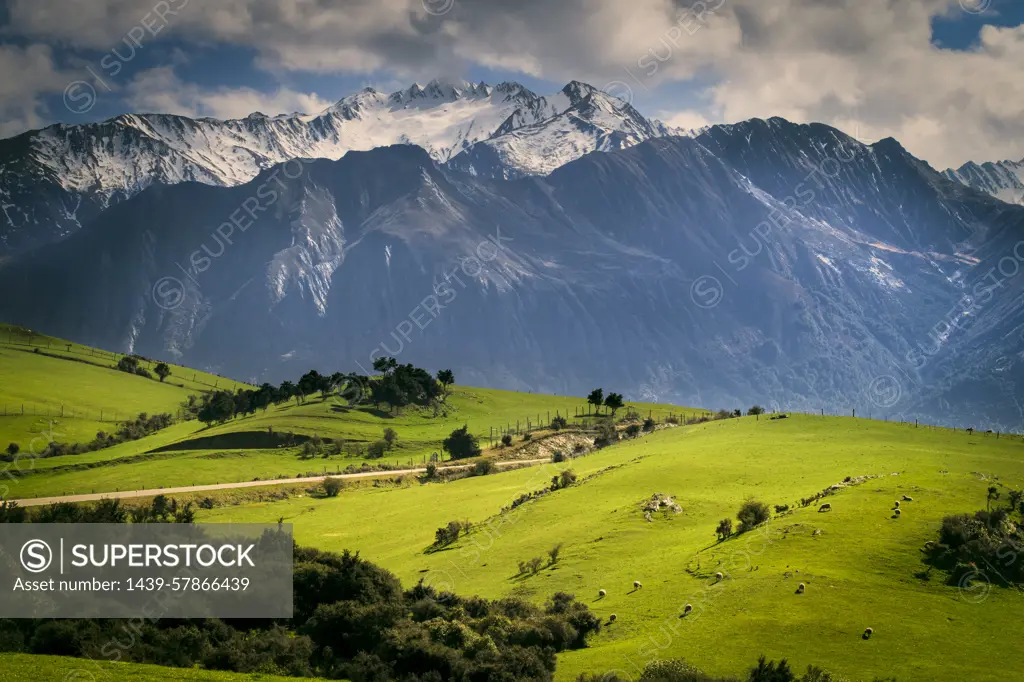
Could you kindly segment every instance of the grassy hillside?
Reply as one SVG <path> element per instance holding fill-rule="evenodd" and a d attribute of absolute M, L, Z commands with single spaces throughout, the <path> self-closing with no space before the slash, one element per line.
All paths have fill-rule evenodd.
<path fill-rule="evenodd" d="M 92 439 L 98 431 L 116 431 L 116 423 L 144 411 L 177 413 L 180 404 L 189 395 L 211 390 L 216 386 L 233 390 L 243 384 L 216 376 L 172 365 L 171 375 L 163 382 L 115 370 L 119 355 L 45 336 L 7 325 L 0 325 L 0 447 L 6 447 L 9 442 L 18 443 L 24 452 L 41 451 L 52 440 L 63 442 L 84 442 Z M 142 363 L 152 370 L 153 363 Z"/>
<path fill-rule="evenodd" d="M 134 682 L 286 682 L 296 678 L 256 674 L 239 674 L 113 662 L 50 656 L 0 654 L 0 682 L 24 682 L 28 680 L 78 682 L 92 682 L 96 680 L 130 680 Z"/>
<path fill-rule="evenodd" d="M 274 521 L 281 516 L 294 524 L 298 542 L 334 550 L 351 549 L 395 572 L 408 586 L 421 578 L 440 589 L 492 597 L 513 593 L 540 599 L 560 589 L 585 597 L 597 614 L 618 616 L 586 649 L 560 656 L 558 679 L 571 680 L 582 671 L 620 670 L 634 677 L 647 659 L 681 657 L 713 673 L 741 673 L 761 652 L 805 666 L 814 663 L 859 680 L 892 675 L 904 680 L 1003 680 L 1005 670 L 1024 669 L 1024 651 L 1006 645 L 1004 634 L 1018 630 L 1024 595 L 1014 590 L 977 584 L 961 591 L 922 564 L 922 544 L 934 539 L 943 516 L 985 508 L 988 485 L 1024 487 L 1024 444 L 1019 440 L 847 418 L 796 416 L 783 420 L 744 418 L 665 430 L 571 462 L 448 483 L 397 489 L 356 489 L 331 500 L 296 499 L 202 512 L 202 522 Z M 815 505 L 777 516 L 765 527 L 716 544 L 714 529 L 721 518 L 732 517 L 750 495 L 770 504 L 791 505 L 849 477 L 874 476 L 859 485 L 845 486 L 828 498 L 835 511 L 821 514 Z M 567 466 L 595 477 L 497 516 L 499 509 L 523 493 L 544 487 L 554 472 Z M 427 553 L 435 528 L 455 519 L 473 521 L 477 528 L 447 551 Z M 561 560 L 533 577 L 518 576 L 517 562 L 538 556 L 562 542 Z M 647 523 L 640 506 L 655 493 L 670 494 L 683 513 L 658 513 Z M 901 519 L 892 518 L 893 501 L 909 494 Z M 869 641 L 860 638 L 867 626 L 876 632 Z M 683 619 L 679 614 L 688 602 L 694 611 Z M 798 583 L 806 582 L 806 594 L 795 594 Z"/>
<path fill-rule="evenodd" d="M 446 414 L 435 415 L 432 409 L 409 407 L 393 415 L 369 407 L 349 408 L 342 399 L 313 397 L 301 406 L 292 401 L 209 428 L 195 421 L 181 424 L 149 437 L 96 452 L 37 460 L 36 472 L 19 480 L 9 495 L 19 498 L 235 482 L 335 472 L 364 462 L 397 466 L 420 465 L 441 449 L 441 442 L 454 429 L 466 424 L 487 447 L 489 436 L 503 428 L 525 428 L 527 420 L 547 422 L 549 416 L 568 414 L 573 422 L 577 411 L 584 412 L 584 399 L 484 389 L 456 387 L 447 400 Z M 379 439 L 387 426 L 398 432 L 397 446 L 380 461 L 346 455 L 300 460 L 300 447 L 267 447 L 267 432 L 299 434 L 366 444 Z M 679 414 L 684 408 L 662 405 L 630 403 L 636 410 L 662 419 L 670 413 Z M 702 412 L 685 408 L 687 414 Z"/>

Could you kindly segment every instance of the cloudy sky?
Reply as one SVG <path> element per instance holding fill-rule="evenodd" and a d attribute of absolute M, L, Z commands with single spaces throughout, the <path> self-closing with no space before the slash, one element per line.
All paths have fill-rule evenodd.
<path fill-rule="evenodd" d="M 644 114 L 687 127 L 777 115 L 796 121 L 823 121 L 867 141 L 893 135 L 914 153 L 941 168 L 969 160 L 1024 159 L 1024 0 L 385 0 L 0 0 L 0 138 L 56 122 L 84 123 L 131 111 L 157 111 L 197 116 L 240 117 L 257 110 L 269 114 L 316 111 L 367 85 L 389 92 L 435 78 L 496 82 L 515 79 L 542 95 L 556 91 L 571 79 L 583 80 L 629 100 Z"/>

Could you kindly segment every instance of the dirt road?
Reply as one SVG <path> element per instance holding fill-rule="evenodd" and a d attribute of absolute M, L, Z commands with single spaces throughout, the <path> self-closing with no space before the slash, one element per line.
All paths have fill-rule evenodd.
<path fill-rule="evenodd" d="M 190 493 L 220 490 L 295 484 L 316 484 L 327 478 L 352 479 L 396 476 L 425 473 L 426 467 L 408 469 L 362 472 L 347 474 L 338 474 L 313 477 L 251 481 L 130 491 L 108 492 L 50 497 L 16 499 L 10 500 L 23 507 L 46 505 L 59 502 L 85 502 L 111 498 L 121 499 Z M 498 461 L 494 464 L 499 467 L 550 462 L 550 458 L 542 459 Z M 472 464 L 439 467 L 439 471 L 472 468 Z"/>

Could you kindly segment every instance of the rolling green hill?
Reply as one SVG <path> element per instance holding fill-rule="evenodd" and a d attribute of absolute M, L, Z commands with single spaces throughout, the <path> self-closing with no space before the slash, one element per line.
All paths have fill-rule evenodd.
<path fill-rule="evenodd" d="M 190 395 L 212 390 L 217 387 L 233 390 L 245 384 L 171 364 L 171 374 L 164 382 L 118 371 L 116 367 L 120 355 L 46 336 L 8 325 L 0 325 L 0 448 L 14 441 L 25 452 L 41 452 L 50 441 L 83 442 L 93 439 L 97 431 L 113 431 L 118 421 L 135 416 L 140 412 L 177 414 L 181 403 Z M 155 363 L 142 362 L 150 371 Z"/>
<path fill-rule="evenodd" d="M 647 659 L 681 657 L 715 674 L 741 674 L 759 653 L 789 658 L 799 669 L 813 663 L 859 680 L 895 674 L 899 680 L 1002 680 L 1006 669 L 1024 670 L 1024 652 L 1007 646 L 1003 634 L 1017 630 L 1024 602 L 1021 592 L 979 582 L 959 590 L 922 564 L 922 544 L 935 538 L 943 516 L 985 508 L 987 486 L 1024 486 L 1024 444 L 1018 439 L 848 418 L 794 416 L 784 420 L 741 418 L 668 429 L 572 461 L 442 484 L 416 485 L 407 489 L 357 489 L 330 500 L 299 499 L 218 509 L 201 514 L 203 522 L 269 522 L 281 516 L 295 525 L 297 542 L 333 550 L 350 549 L 396 573 L 408 586 L 421 578 L 439 589 L 492 597 L 515 593 L 539 600 L 560 589 L 582 596 L 600 616 L 618 615 L 586 649 L 560 656 L 557 679 L 573 680 L 579 672 L 623 671 L 634 677 Z M 838 483 L 840 487 L 827 498 L 835 511 L 819 514 L 816 504 L 776 516 L 767 526 L 716 544 L 715 526 L 751 496 L 773 505 L 790 505 Z M 585 481 L 499 515 L 499 510 L 521 494 L 544 487 L 554 473 L 569 466 Z M 427 552 L 436 527 L 464 518 L 476 524 L 474 530 L 445 552 Z M 517 562 L 541 555 L 556 544 L 563 544 L 560 561 L 531 577 L 518 575 Z M 670 495 L 683 512 L 656 512 L 648 523 L 640 507 L 656 493 Z M 912 497 L 897 520 L 890 509 L 904 495 Z M 867 626 L 876 632 L 869 641 L 860 638 Z M 807 583 L 806 594 L 795 594 L 799 582 Z M 679 617 L 686 603 L 694 612 Z"/>
<path fill-rule="evenodd" d="M 180 422 L 147 437 L 89 453 L 22 460 L 19 479 L 8 484 L 8 498 L 44 497 L 300 477 L 336 472 L 365 463 L 395 467 L 425 464 L 452 430 L 466 424 L 485 446 L 496 445 L 502 428 L 519 434 L 560 414 L 579 424 L 588 408 L 584 399 L 455 386 L 441 410 L 411 406 L 393 414 L 367 406 L 352 407 L 340 396 L 310 396 L 300 405 L 293 400 L 209 427 L 196 420 Z M 182 401 L 201 387 L 235 389 L 242 384 L 173 366 L 169 380 L 195 374 L 197 383 L 179 387 L 113 370 L 113 354 L 74 344 L 69 352 L 66 342 L 0 327 L 0 338 L 21 339 L 21 346 L 0 346 L 0 403 L 50 405 L 48 417 L 40 407 L 37 415 L 0 417 L 0 443 L 20 442 L 24 452 L 41 451 L 50 440 L 69 443 L 89 441 L 100 429 L 109 432 L 117 428 L 109 416 L 177 410 Z M 271 440 L 270 434 L 296 434 L 296 441 L 315 436 L 365 446 L 381 438 L 385 428 L 393 428 L 399 436 L 394 448 L 377 461 L 347 452 L 330 457 L 300 458 L 301 443 L 289 445 Z M 631 403 L 629 407 L 660 420 L 671 414 L 696 414 L 704 411 L 657 404 Z M 68 361 L 65 357 L 112 358 L 99 363 Z M 96 421 L 102 408 L 105 421 Z M 516 448 L 523 444 L 518 434 Z"/>

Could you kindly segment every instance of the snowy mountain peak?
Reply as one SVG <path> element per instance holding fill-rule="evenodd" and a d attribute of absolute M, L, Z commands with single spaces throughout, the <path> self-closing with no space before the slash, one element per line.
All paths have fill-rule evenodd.
<path fill-rule="evenodd" d="M 209 185 L 232 186 L 247 182 L 269 166 L 294 158 L 338 159 L 347 153 L 398 144 L 420 145 L 436 162 L 494 177 L 516 177 L 549 173 L 557 167 L 590 152 L 624 148 L 650 138 L 673 134 L 664 125 L 651 123 L 629 105 L 585 83 L 573 81 L 552 95 L 540 96 L 518 83 L 506 82 L 495 85 L 436 79 L 388 94 L 366 87 L 321 112 L 269 116 L 258 111 L 235 121 L 161 114 L 124 114 L 105 121 L 81 125 L 57 125 L 0 142 L 0 250 L 18 250 L 71 234 L 106 208 L 153 185 L 195 181 Z"/>
<path fill-rule="evenodd" d="M 574 80 L 567 84 L 562 90 L 562 94 L 566 95 L 573 106 L 580 104 L 584 100 L 599 91 L 591 85 Z"/>
<path fill-rule="evenodd" d="M 1006 160 L 1005 161 L 977 163 L 969 161 L 957 169 L 947 169 L 943 173 L 947 178 L 989 194 L 1005 202 L 1024 205 L 1024 159 L 1018 162 Z"/>

